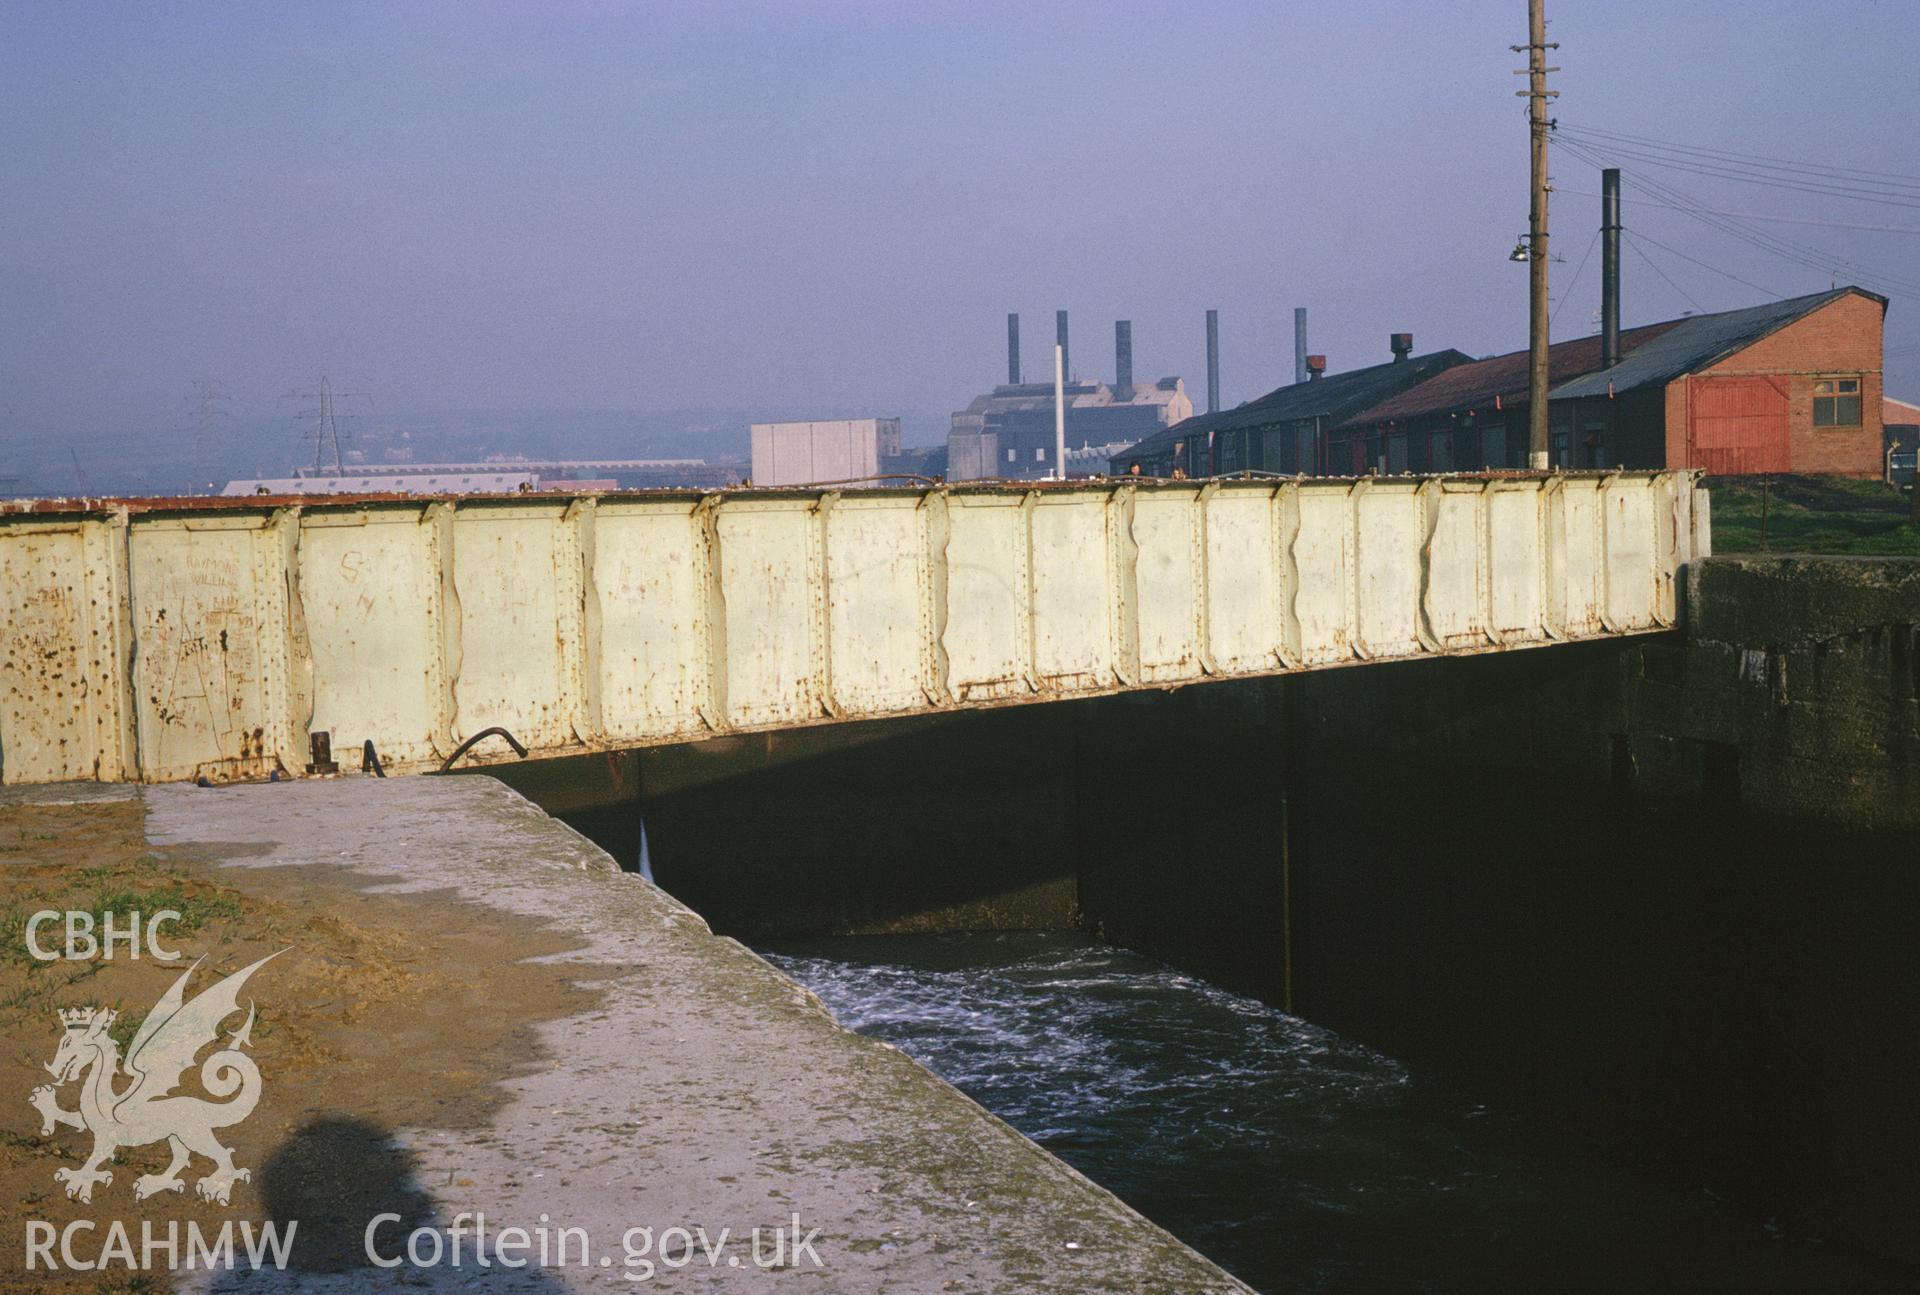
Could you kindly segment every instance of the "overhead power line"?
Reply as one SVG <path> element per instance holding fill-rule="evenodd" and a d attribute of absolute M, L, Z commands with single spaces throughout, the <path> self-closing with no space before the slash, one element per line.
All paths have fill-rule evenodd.
<path fill-rule="evenodd" d="M 1708 214 L 1733 217 L 1737 219 L 1844 229 L 1859 231 L 1910 234 L 1920 235 L 1920 226 L 1898 226 L 1834 221 L 1737 211 L 1718 210 L 1702 208 Z M 1688 209 L 1678 205 L 1653 202 L 1642 199 L 1624 199 L 1626 205 L 1683 211 Z M 1603 197 L 1600 193 L 1556 186 L 1555 192 L 1591 198 Z"/>
<path fill-rule="evenodd" d="M 1746 163 L 1771 164 L 1772 168 L 1792 172 L 1825 172 L 1844 177 L 1898 185 L 1920 189 L 1920 176 L 1848 167 L 1727 150 L 1710 149 L 1697 145 L 1685 145 L 1574 123 L 1561 123 L 1560 131 L 1627 143 L 1655 149 L 1725 159 Z"/>
<path fill-rule="evenodd" d="M 1627 231 L 1622 231 L 1628 244 L 1641 258 L 1650 267 L 1680 295 L 1687 300 L 1701 313 L 1711 313 L 1674 280 L 1639 246 L 1639 240 Z"/>
<path fill-rule="evenodd" d="M 1554 308 L 1549 319 L 1550 324 L 1557 320 L 1558 315 L 1572 294 L 1599 238 L 1601 232 L 1596 228 L 1573 274 L 1567 283 L 1560 301 Z"/>
<path fill-rule="evenodd" d="M 1809 193 L 1920 211 L 1920 192 L 1899 192 L 1861 187 L 1857 185 L 1802 180 L 1748 170 L 1735 165 L 1687 161 L 1649 151 L 1601 141 L 1583 140 L 1603 147 L 1608 154 L 1657 167 L 1764 187 Z M 1574 137 L 1563 137 L 1563 143 Z"/>
<path fill-rule="evenodd" d="M 1784 295 L 1774 290 L 1754 283 L 1682 252 L 1643 234 L 1630 234 L 1674 256 L 1760 292 L 1775 297 Z"/>
<path fill-rule="evenodd" d="M 1674 205 L 1678 210 L 1708 226 L 1776 256 L 1835 278 L 1844 277 L 1920 295 L 1920 282 L 1842 257 L 1752 226 L 1739 217 L 1718 212 L 1683 191 L 1636 170 L 1632 172 L 1637 187 Z M 1569 139 L 1562 139 L 1563 150 L 1601 169 L 1618 164 L 1608 151 Z"/>

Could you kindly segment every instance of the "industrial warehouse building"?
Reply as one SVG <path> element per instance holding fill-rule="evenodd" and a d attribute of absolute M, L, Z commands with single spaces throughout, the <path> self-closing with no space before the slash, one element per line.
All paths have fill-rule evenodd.
<path fill-rule="evenodd" d="M 1243 471 L 1320 474 L 1331 470 L 1325 458 L 1328 431 L 1351 416 L 1452 367 L 1469 363 L 1470 357 L 1454 349 L 1414 358 L 1411 334 L 1394 334 L 1391 340 L 1392 362 L 1326 377 L 1324 356 L 1307 356 L 1308 381 L 1285 386 L 1231 410 L 1197 416 L 1159 432 L 1112 458 L 1110 467 L 1116 475 L 1173 476 L 1176 469 L 1188 478 Z"/>
<path fill-rule="evenodd" d="M 232 479 L 218 492 L 224 496 L 331 494 L 368 494 L 515 493 L 538 490 L 542 478 L 535 472 L 468 472 L 438 473 L 362 473 L 327 475 L 305 473 L 285 478 Z"/>
<path fill-rule="evenodd" d="M 1018 315 L 1008 316 L 1008 381 L 952 415 L 948 441 L 947 467 L 949 480 L 1049 478 L 1056 474 L 1055 384 L 1021 382 Z M 1193 416 L 1193 404 L 1180 377 L 1164 377 L 1150 384 L 1133 383 L 1130 321 L 1116 322 L 1115 381 L 1112 386 L 1095 381 L 1064 382 L 1065 432 L 1069 475 L 1101 475 L 1114 452 Z M 1066 312 L 1059 312 L 1058 335 L 1063 351 L 1066 343 Z"/>
<path fill-rule="evenodd" d="M 654 488 L 723 488 L 737 484 L 745 477 L 745 466 L 737 462 L 710 462 L 700 459 L 532 459 L 516 456 L 464 463 L 400 462 L 365 464 L 351 462 L 340 472 L 308 467 L 294 468 L 291 479 L 253 479 L 233 481 L 221 492 L 228 495 L 264 493 L 281 494 L 324 493 L 367 493 L 510 492 L 522 489 L 560 491 L 628 490 Z"/>
<path fill-rule="evenodd" d="M 1050 383 L 999 387 L 973 401 L 967 410 L 953 414 L 948 441 L 948 467 L 950 480 L 991 478 L 1018 479 L 1048 478 L 1055 473 L 1055 387 Z M 1087 460 L 1091 466 L 1103 466 L 1113 451 L 1192 415 L 1192 403 L 1180 378 L 1170 376 L 1150 385 L 1134 385 L 1124 401 L 1113 388 L 1097 381 L 1065 384 L 1066 438 L 1071 466 L 1075 451 L 1083 447 L 1107 447 L 1106 452 Z"/>
<path fill-rule="evenodd" d="M 884 470 L 883 464 L 901 454 L 901 424 L 899 418 L 867 418 L 842 420 L 751 423 L 751 480 L 757 486 L 784 486 L 872 480 Z"/>
<path fill-rule="evenodd" d="M 1466 471 L 1525 467 L 1527 463 L 1529 355 L 1525 350 L 1463 364 L 1355 414 L 1330 432 L 1324 456 L 1327 471 L 1333 474 Z M 1549 350 L 1549 388 L 1600 369 L 1602 340 L 1596 335 L 1554 344 Z M 1676 325 L 1678 320 L 1623 331 L 1620 344 L 1627 355 Z M 1550 449 L 1557 423 L 1550 409 Z M 1565 466 L 1562 455 L 1554 455 L 1556 465 Z"/>
<path fill-rule="evenodd" d="M 1715 474 L 1794 473 L 1879 476 L 1886 472 L 1882 427 L 1882 336 L 1886 299 L 1853 286 L 1738 310 L 1683 317 L 1622 331 L 1620 363 L 1604 368 L 1600 336 L 1558 342 L 1549 350 L 1549 453 L 1556 468 L 1698 467 Z M 1211 430 L 1204 419 L 1191 420 L 1156 440 L 1182 444 L 1189 476 L 1250 469 L 1337 475 L 1523 468 L 1527 462 L 1528 353 L 1519 351 L 1483 360 L 1450 363 L 1337 419 L 1335 402 L 1293 384 L 1225 415 Z M 1236 425 L 1269 426 L 1291 401 L 1316 415 L 1311 463 L 1303 438 L 1273 458 L 1266 435 L 1222 442 L 1220 432 Z M 1173 464 L 1150 443 L 1115 457 L 1114 470 L 1170 475 Z M 1396 367 L 1380 366 L 1320 381 L 1331 392 L 1342 382 Z M 1213 444 L 1207 468 L 1198 466 L 1194 447 L 1210 440 Z"/>
<path fill-rule="evenodd" d="M 1696 467 L 1721 475 L 1791 472 L 1877 477 L 1883 470 L 1880 393 L 1884 298 L 1850 287 L 1733 311 L 1691 316 L 1621 333 L 1623 359 L 1611 369 L 1600 367 L 1598 337 L 1561 344 L 1550 371 L 1549 443 L 1552 462 L 1559 467 Z M 1387 471 L 1429 471 L 1476 466 L 1517 467 L 1525 465 L 1527 425 L 1526 356 L 1524 352 L 1460 368 L 1349 421 L 1332 461 Z M 1477 451 L 1462 459 L 1456 440 Z"/>

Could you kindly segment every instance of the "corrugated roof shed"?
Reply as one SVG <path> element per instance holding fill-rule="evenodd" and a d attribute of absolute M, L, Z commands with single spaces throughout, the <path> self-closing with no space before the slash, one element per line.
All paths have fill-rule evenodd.
<path fill-rule="evenodd" d="M 1139 456 L 1151 456 L 1167 451 L 1175 441 L 1183 440 L 1197 433 L 1204 435 L 1211 429 L 1215 429 L 1226 416 L 1226 411 L 1196 415 L 1171 426 L 1157 431 L 1112 457 L 1119 459 L 1127 459 Z"/>
<path fill-rule="evenodd" d="M 1616 395 L 1647 386 L 1662 386 L 1679 377 L 1704 369 L 1787 325 L 1847 295 L 1858 294 L 1886 304 L 1884 299 L 1852 286 L 1737 310 L 1684 318 L 1656 338 L 1638 347 L 1613 368 L 1588 373 L 1551 390 L 1550 399 Z"/>
<path fill-rule="evenodd" d="M 1402 362 L 1394 361 L 1285 386 L 1229 410 L 1198 415 L 1153 434 L 1118 457 L 1125 458 L 1140 454 L 1152 455 L 1177 440 L 1208 434 L 1323 417 L 1331 418 L 1377 401 L 1411 383 L 1419 383 L 1453 367 L 1470 363 L 1472 358 L 1456 350 L 1448 349 Z"/>
<path fill-rule="evenodd" d="M 1523 350 L 1453 367 L 1431 379 L 1355 414 L 1344 425 L 1355 426 L 1404 421 L 1426 415 L 1465 409 L 1493 409 L 1496 400 L 1524 399 L 1529 389 L 1529 352 Z M 1554 344 L 1549 349 L 1549 384 L 1566 381 L 1598 368 L 1601 356 L 1601 337 L 1590 336 Z M 1622 331 L 1622 352 L 1629 354 L 1685 321 L 1672 320 Z"/>

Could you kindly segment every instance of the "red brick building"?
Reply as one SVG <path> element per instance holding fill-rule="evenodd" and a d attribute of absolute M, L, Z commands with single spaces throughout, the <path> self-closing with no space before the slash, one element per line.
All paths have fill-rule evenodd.
<path fill-rule="evenodd" d="M 1550 349 L 1550 453 L 1556 467 L 1699 467 L 1720 475 L 1785 472 L 1878 476 L 1885 470 L 1882 437 L 1882 331 L 1887 299 L 1850 287 L 1734 311 L 1686 317 L 1623 331 L 1621 363 L 1602 370 L 1597 336 L 1560 343 Z M 1453 368 L 1351 417 L 1328 434 L 1328 470 L 1403 472 L 1519 468 L 1527 462 L 1527 353 L 1518 352 Z"/>

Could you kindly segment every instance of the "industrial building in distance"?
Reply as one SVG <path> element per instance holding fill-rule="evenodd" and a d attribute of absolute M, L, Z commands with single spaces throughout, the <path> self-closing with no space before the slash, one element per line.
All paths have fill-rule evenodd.
<path fill-rule="evenodd" d="M 746 476 L 746 465 L 690 459 L 650 460 L 535 460 L 516 458 L 467 463 L 389 463 L 334 473 L 303 466 L 290 477 L 234 479 L 219 492 L 228 495 L 509 493 L 546 490 L 581 491 L 661 488 L 710 489 L 738 485 Z"/>
<path fill-rule="evenodd" d="M 310 474 L 279 478 L 245 478 L 230 480 L 219 492 L 222 496 L 275 495 L 498 493 L 524 492 L 539 489 L 540 477 L 535 473 L 522 471 L 504 472 L 469 471 L 463 472 L 397 474 L 385 471 L 329 474 Z"/>
<path fill-rule="evenodd" d="M 1411 334 L 1392 334 L 1390 362 L 1325 377 L 1326 356 L 1315 354 L 1302 357 L 1306 378 L 1229 410 L 1193 417 L 1163 430 L 1112 457 L 1114 474 L 1199 477 L 1247 470 L 1312 474 L 1327 473 L 1326 448 L 1329 430 L 1357 414 L 1452 367 L 1470 362 L 1470 357 L 1453 349 L 1413 358 Z"/>
<path fill-rule="evenodd" d="M 1885 298 L 1853 286 L 1731 311 L 1693 315 L 1561 342 L 1549 348 L 1549 450 L 1554 468 L 1701 468 L 1716 474 L 1811 473 L 1866 477 L 1886 474 L 1881 375 Z M 1194 477 L 1241 471 L 1343 475 L 1520 469 L 1527 461 L 1528 354 L 1525 350 L 1475 361 L 1454 350 L 1412 359 L 1410 336 L 1394 334 L 1394 362 L 1324 378 L 1322 357 L 1309 357 L 1309 381 L 1288 385 L 1230 411 L 1181 421 L 1112 457 L 1113 473 Z"/>
<path fill-rule="evenodd" d="M 901 456 L 901 422 L 897 417 L 751 423 L 751 481 L 764 487 L 856 482 L 869 483 L 891 468 L 891 462 Z"/>
<path fill-rule="evenodd" d="M 1920 417 L 1882 396 L 1884 297 L 1853 287 L 1621 329 L 1616 264 L 1607 267 L 1601 332 L 1549 347 L 1549 459 L 1556 469 L 1697 467 L 1716 474 L 1813 473 L 1910 480 Z M 1219 408 L 1218 317 L 1206 312 L 1208 412 L 1197 414 L 1180 377 L 1134 382 L 1131 322 L 1116 321 L 1113 382 L 1073 378 L 1065 310 L 1055 320 L 1062 357 L 1066 476 L 1204 477 L 1238 473 L 1338 475 L 1499 471 L 1524 468 L 1527 458 L 1528 352 L 1476 359 L 1454 348 L 1414 356 L 1412 334 L 1392 333 L 1387 362 L 1329 374 L 1325 355 L 1307 354 L 1303 312 L 1295 316 L 1295 381 L 1227 411 Z M 383 464 L 331 474 L 304 467 L 289 477 L 231 481 L 224 494 L 497 493 L 681 488 L 881 484 L 893 477 L 1038 480 L 1057 476 L 1055 384 L 1023 381 L 1018 314 L 1008 315 L 1007 380 L 951 416 L 945 445 L 904 448 L 899 417 L 752 423 L 750 465 L 696 460 L 539 460 L 494 458 L 478 463 Z"/>
<path fill-rule="evenodd" d="M 947 457 L 949 480 L 1052 478 L 1056 473 L 1055 383 L 1022 383 L 1018 314 L 1008 315 L 1008 382 L 975 399 L 965 410 L 952 414 Z M 1068 381 L 1064 384 L 1065 428 L 1069 475 L 1104 475 L 1114 453 L 1192 415 L 1194 407 L 1179 376 L 1136 385 L 1133 380 L 1130 321 L 1116 322 L 1115 382 L 1111 385 L 1095 381 Z M 1058 341 L 1064 352 L 1067 345 L 1067 317 L 1063 310 L 1057 316 Z"/>

